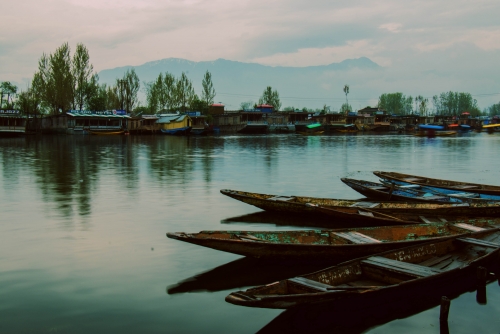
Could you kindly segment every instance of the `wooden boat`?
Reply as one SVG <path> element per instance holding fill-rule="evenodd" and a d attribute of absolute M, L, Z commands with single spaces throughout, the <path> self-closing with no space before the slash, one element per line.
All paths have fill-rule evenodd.
<path fill-rule="evenodd" d="M 304 135 L 319 135 L 324 133 L 324 128 L 322 124 L 318 123 L 312 123 L 314 124 L 309 124 L 305 126 L 304 130 L 300 131 L 295 131 L 298 133 Z"/>
<path fill-rule="evenodd" d="M 457 134 L 457 132 L 456 131 L 452 131 L 438 130 L 439 131 L 431 130 L 420 130 L 414 134 L 415 136 L 424 137 L 433 137 L 440 136 L 438 137 L 445 136 L 452 136 Z"/>
<path fill-rule="evenodd" d="M 356 259 L 309 274 L 291 278 L 229 294 L 225 300 L 230 303 L 243 306 L 284 309 L 305 305 L 323 305 L 327 307 L 338 308 L 348 303 L 358 303 L 364 307 L 373 306 L 388 298 L 406 299 L 409 303 L 422 297 L 422 294 L 429 294 L 437 291 L 446 296 L 447 288 L 457 282 L 462 284 L 471 279 L 475 279 L 477 268 L 481 266 L 488 268 L 496 264 L 500 247 L 500 230 L 495 228 L 463 236 L 453 236 L 440 241 L 433 241 Z"/>
<path fill-rule="evenodd" d="M 486 194 L 496 195 L 500 196 L 500 186 L 481 184 L 464 182 L 462 181 L 454 181 L 432 178 L 421 176 L 399 173 L 393 172 L 375 171 L 374 174 L 380 178 L 386 180 L 391 181 L 391 180 L 409 183 L 410 184 L 422 185 L 453 190 L 462 191 L 466 191 L 471 193 Z"/>
<path fill-rule="evenodd" d="M 326 261 L 332 263 L 336 263 L 359 257 L 403 247 L 432 240 L 442 239 L 452 235 L 465 234 L 476 232 L 492 227 L 487 220 L 473 220 L 472 224 L 464 223 L 444 223 L 389 226 L 326 230 L 265 231 L 203 231 L 196 233 L 187 233 L 181 232 L 167 233 L 167 237 L 173 239 L 239 255 L 265 259 L 289 259 L 295 261 Z"/>
<path fill-rule="evenodd" d="M 83 130 L 89 133 L 87 134 L 96 135 L 123 135 L 127 132 L 126 131 L 122 129 L 120 130 L 95 130 L 85 129 Z"/>
<path fill-rule="evenodd" d="M 452 197 L 484 200 L 491 201 L 500 201 L 500 195 L 482 194 L 465 191 L 442 188 L 432 186 L 424 185 L 412 184 L 407 182 L 395 180 L 389 180 L 381 179 L 381 183 L 390 187 L 394 184 L 400 188 L 405 189 L 415 189 L 429 193 L 437 195 L 443 195 Z"/>
<path fill-rule="evenodd" d="M 456 197 L 443 194 L 436 194 L 432 192 L 400 186 L 393 184 L 386 184 L 362 180 L 358 180 L 347 178 L 341 178 L 341 181 L 358 192 L 369 198 L 385 200 L 393 200 L 410 201 L 427 202 L 442 203 L 440 202 L 453 203 L 496 202 L 483 199 L 460 197 Z"/>
<path fill-rule="evenodd" d="M 221 193 L 232 198 L 257 207 L 263 210 L 291 214 L 303 214 L 310 218 L 315 214 L 319 216 L 325 217 L 325 213 L 318 209 L 318 206 L 331 209 L 328 215 L 338 220 L 375 225 L 380 225 L 380 220 L 365 214 L 359 214 L 359 211 L 384 214 L 393 217 L 397 215 L 416 216 L 448 216 L 479 217 L 500 217 L 500 204 L 483 201 L 472 203 L 435 203 L 413 202 L 391 201 L 370 201 L 335 199 L 309 197 L 303 196 L 290 196 L 265 194 L 239 191 L 235 190 L 221 189 Z"/>

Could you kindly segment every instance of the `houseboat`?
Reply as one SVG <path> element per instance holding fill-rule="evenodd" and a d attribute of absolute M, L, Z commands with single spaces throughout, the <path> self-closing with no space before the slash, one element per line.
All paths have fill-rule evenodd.
<path fill-rule="evenodd" d="M 0 110 L 0 136 L 5 137 L 20 136 L 26 134 L 27 118 L 18 110 Z"/>
<path fill-rule="evenodd" d="M 111 135 L 119 135 L 127 133 L 129 117 L 124 110 L 95 111 L 79 110 L 71 110 L 62 114 L 45 116 L 42 120 L 41 128 L 43 133 L 68 134 L 88 134 Z"/>
<path fill-rule="evenodd" d="M 188 135 L 192 128 L 192 121 L 190 116 L 184 114 L 176 113 L 170 114 L 160 114 L 159 118 L 156 122 L 159 126 L 161 133 L 169 135 Z"/>

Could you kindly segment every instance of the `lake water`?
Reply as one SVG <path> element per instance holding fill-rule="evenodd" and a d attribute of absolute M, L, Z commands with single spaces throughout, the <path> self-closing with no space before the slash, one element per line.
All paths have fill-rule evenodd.
<path fill-rule="evenodd" d="M 315 222 L 255 213 L 261 210 L 220 194 L 220 189 L 233 189 L 274 194 L 356 199 L 362 197 L 339 181 L 342 176 L 377 181 L 372 171 L 381 170 L 500 185 L 498 150 L 500 146 L 500 134 L 471 133 L 455 137 L 429 139 L 409 135 L 365 134 L 306 137 L 294 134 L 259 136 L 169 137 L 115 136 L 56 136 L 13 138 L 0 138 L 0 333 L 255 333 L 274 324 L 274 328 L 292 331 L 287 323 L 279 321 L 283 311 L 235 306 L 223 300 L 230 292 L 309 272 L 316 268 L 264 264 L 229 254 L 166 238 L 166 232 L 197 232 L 203 230 L 277 230 L 300 229 Z M 500 333 L 500 288 L 496 282 L 487 286 L 487 305 L 477 304 L 475 292 L 466 292 L 451 302 L 449 328 L 451 333 Z M 388 319 L 369 322 L 362 330 L 371 333 L 439 333 L 439 307 L 432 307 L 401 319 Z M 359 323 L 370 314 L 352 314 L 353 321 Z M 296 318 L 298 330 L 310 320 Z M 329 321 L 335 320 L 335 314 L 329 314 Z"/>

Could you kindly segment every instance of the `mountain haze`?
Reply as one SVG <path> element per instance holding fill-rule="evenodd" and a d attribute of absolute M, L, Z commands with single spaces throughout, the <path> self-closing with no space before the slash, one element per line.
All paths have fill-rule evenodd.
<path fill-rule="evenodd" d="M 197 62 L 176 58 L 169 58 L 150 62 L 137 66 L 127 66 L 104 70 L 98 73 L 101 83 L 112 85 L 129 69 L 134 68 L 141 82 L 141 93 L 140 97 L 144 102 L 144 82 L 154 81 L 160 73 L 169 72 L 178 78 L 184 71 L 192 82 L 196 92 L 200 97 L 202 88 L 201 83 L 206 70 L 211 73 L 216 93 L 215 101 L 225 103 L 227 111 L 239 109 L 241 102 L 251 101 L 256 103 L 267 85 L 278 90 L 282 103 L 282 108 L 289 106 L 315 108 L 321 108 L 326 104 L 333 110 L 339 110 L 341 105 L 345 100 L 345 96 L 342 90 L 345 84 L 350 84 L 351 92 L 347 97 L 355 101 L 357 96 L 367 96 L 376 100 L 379 93 L 375 93 L 363 86 L 356 77 L 374 77 L 384 69 L 366 57 L 355 59 L 347 59 L 339 63 L 318 66 L 298 67 L 267 66 L 254 63 L 246 63 L 221 59 Z M 363 107 L 369 102 L 365 97 L 359 107 Z M 359 108 L 356 103 L 351 103 L 355 109 Z"/>

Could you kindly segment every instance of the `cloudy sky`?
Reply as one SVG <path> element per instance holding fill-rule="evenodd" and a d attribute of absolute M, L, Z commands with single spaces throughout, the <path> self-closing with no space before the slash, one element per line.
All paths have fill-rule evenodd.
<path fill-rule="evenodd" d="M 461 0 L 424 1 L 310 0 L 198 0 L 16 0 L 3 2 L 0 17 L 0 81 L 28 82 L 37 68 L 37 61 L 43 53 L 51 53 L 64 42 L 68 42 L 74 51 L 77 43 L 83 43 L 89 49 L 92 62 L 96 71 L 127 65 L 140 65 L 149 61 L 172 57 L 198 61 L 214 60 L 218 58 L 276 66 L 304 66 L 328 64 L 351 58 L 367 57 L 387 69 L 389 74 L 381 84 L 381 92 L 403 91 L 406 95 L 435 94 L 445 91 L 463 91 L 471 93 L 478 101 L 481 108 L 500 102 L 500 0 L 465 1 Z"/>

